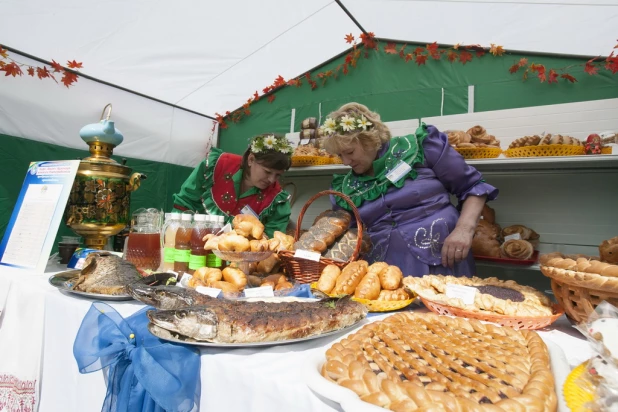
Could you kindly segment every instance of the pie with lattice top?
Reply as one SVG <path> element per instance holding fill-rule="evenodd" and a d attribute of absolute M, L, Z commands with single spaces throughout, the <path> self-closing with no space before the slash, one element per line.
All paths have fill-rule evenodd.
<path fill-rule="evenodd" d="M 516 330 L 475 321 L 423 313 L 419 314 L 407 312 L 394 315 L 382 321 L 372 323 L 337 343 L 327 350 L 322 372 L 325 378 L 353 391 L 364 401 L 396 411 L 556 411 L 557 403 L 547 348 L 537 333 L 527 330 Z"/>
<path fill-rule="evenodd" d="M 422 277 L 405 277 L 403 281 L 405 288 L 426 299 L 435 302 L 478 313 L 488 313 L 512 316 L 525 316 L 530 317 L 549 316 L 553 315 L 552 303 L 549 298 L 539 291 L 531 287 L 518 284 L 513 280 L 503 281 L 496 278 L 460 277 L 437 275 L 427 275 Z M 467 304 L 460 298 L 447 296 L 447 288 L 449 284 L 471 287 L 477 289 L 473 303 Z"/>

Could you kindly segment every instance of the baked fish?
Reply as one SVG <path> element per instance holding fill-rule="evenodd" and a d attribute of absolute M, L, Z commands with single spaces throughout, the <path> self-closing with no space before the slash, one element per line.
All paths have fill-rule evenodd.
<path fill-rule="evenodd" d="M 116 295 L 128 294 L 126 287 L 130 284 L 140 280 L 141 276 L 133 264 L 115 255 L 105 252 L 92 252 L 86 258 L 83 268 L 79 277 L 73 286 L 73 290 L 99 294 Z"/>
<path fill-rule="evenodd" d="M 200 293 L 193 289 L 184 288 L 176 286 L 151 286 L 140 284 L 133 284 L 128 286 L 128 291 L 135 299 L 158 309 L 167 310 L 180 309 L 192 306 L 199 306 L 212 304 L 212 301 L 220 300 Z"/>
<path fill-rule="evenodd" d="M 364 305 L 345 297 L 340 299 L 332 298 L 311 302 L 263 302 L 231 301 L 220 299 L 213 299 L 215 304 L 206 306 L 191 307 L 175 310 L 149 311 L 147 315 L 154 326 L 196 341 L 205 341 L 219 343 L 248 343 L 282 341 L 312 336 L 345 328 L 366 317 L 367 309 Z"/>

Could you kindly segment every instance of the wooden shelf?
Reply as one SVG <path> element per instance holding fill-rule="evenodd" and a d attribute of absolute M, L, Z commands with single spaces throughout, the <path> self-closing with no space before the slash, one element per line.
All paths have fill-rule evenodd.
<path fill-rule="evenodd" d="M 561 156 L 526 158 L 509 158 L 503 157 L 492 159 L 467 160 L 467 163 L 473 166 L 483 173 L 493 173 L 532 172 L 536 173 L 541 172 L 566 171 L 597 171 L 618 170 L 618 155 L 584 155 L 580 156 Z M 346 173 L 351 169 L 347 166 L 341 165 L 328 165 L 324 166 L 292 167 L 286 172 L 285 176 L 323 176 Z"/>

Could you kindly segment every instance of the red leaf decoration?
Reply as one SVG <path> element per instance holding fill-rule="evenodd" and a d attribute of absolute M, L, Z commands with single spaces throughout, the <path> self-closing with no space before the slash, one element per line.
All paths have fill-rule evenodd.
<path fill-rule="evenodd" d="M 527 65 L 528 63 L 528 59 L 526 58 L 521 58 L 518 63 L 519 68 L 520 67 L 523 67 Z"/>
<path fill-rule="evenodd" d="M 67 88 L 77 81 L 77 75 L 68 71 L 64 71 L 63 77 L 62 77 L 61 81 Z"/>
<path fill-rule="evenodd" d="M 282 86 L 286 84 L 286 82 L 284 78 L 280 75 L 275 79 L 275 80 L 273 84 L 274 88 Z"/>
<path fill-rule="evenodd" d="M 276 96 L 275 94 L 270 94 L 272 95 L 269 95 L 267 99 L 269 103 L 271 103 L 275 100 Z"/>
<path fill-rule="evenodd" d="M 428 56 L 420 54 L 418 55 L 416 55 L 415 60 L 418 66 L 424 65 L 426 62 L 428 58 Z"/>
<path fill-rule="evenodd" d="M 384 48 L 384 52 L 388 54 L 397 54 L 397 47 L 395 43 L 388 43 Z"/>
<path fill-rule="evenodd" d="M 413 59 L 414 59 L 414 55 L 411 53 L 407 53 L 405 57 L 405 61 L 406 63 Z"/>
<path fill-rule="evenodd" d="M 72 69 L 79 69 L 83 68 L 83 64 L 81 62 L 77 62 L 74 60 L 70 61 L 67 61 L 67 66 Z"/>
<path fill-rule="evenodd" d="M 452 63 L 455 61 L 457 61 L 459 57 L 458 53 L 452 50 L 448 50 L 447 53 L 447 60 Z"/>
<path fill-rule="evenodd" d="M 577 82 L 576 78 L 567 73 L 565 73 L 560 76 L 560 77 L 567 80 L 568 81 L 572 83 Z"/>
<path fill-rule="evenodd" d="M 2 48 L 2 46 L 0 46 L 0 56 L 2 56 L 4 58 L 8 58 L 8 54 L 7 50 Z"/>
<path fill-rule="evenodd" d="M 353 35 L 352 34 L 352 33 L 345 35 L 345 39 L 346 43 L 353 43 L 355 39 Z"/>
<path fill-rule="evenodd" d="M 28 75 L 29 75 L 33 77 L 35 76 L 35 71 L 34 67 L 29 67 L 27 70 Z"/>
<path fill-rule="evenodd" d="M 518 64 L 514 64 L 509 68 L 509 72 L 512 74 L 516 73 L 519 69 L 521 66 Z"/>
<path fill-rule="evenodd" d="M 549 83 L 557 83 L 558 81 L 558 74 L 554 69 L 550 69 L 549 73 L 548 82 Z"/>
<path fill-rule="evenodd" d="M 589 61 L 585 64 L 584 71 L 590 75 L 594 75 L 598 74 L 598 67 L 594 65 L 591 61 Z"/>
<path fill-rule="evenodd" d="M 52 61 L 51 65 L 54 70 L 54 72 L 61 72 L 65 69 L 58 63 L 54 61 L 56 60 L 52 60 Z"/>
<path fill-rule="evenodd" d="M 12 62 L 8 64 L 5 64 L 1 70 L 5 72 L 5 76 L 11 76 L 15 77 L 24 75 L 21 69 L 15 62 Z"/>
<path fill-rule="evenodd" d="M 462 51 L 459 56 L 459 60 L 461 63 L 465 65 L 466 63 L 472 61 L 472 54 L 466 51 Z"/>

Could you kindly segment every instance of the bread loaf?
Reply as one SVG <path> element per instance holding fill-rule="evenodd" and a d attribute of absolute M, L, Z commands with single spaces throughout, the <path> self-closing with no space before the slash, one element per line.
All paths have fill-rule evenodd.
<path fill-rule="evenodd" d="M 235 216 L 232 222 L 232 227 L 236 233 L 247 238 L 251 237 L 255 239 L 261 239 L 264 231 L 264 226 L 255 216 L 249 215 L 240 214 Z"/>
<path fill-rule="evenodd" d="M 323 292 L 328 294 L 334 289 L 337 279 L 341 275 L 341 270 L 335 265 L 328 265 L 323 269 L 317 284 L 317 289 Z"/>
<path fill-rule="evenodd" d="M 362 279 L 358 285 L 355 290 L 354 296 L 357 298 L 364 299 L 373 300 L 377 299 L 379 295 L 381 290 L 380 285 L 380 280 L 378 276 L 374 273 L 368 272 Z"/>
<path fill-rule="evenodd" d="M 472 242 L 471 250 L 474 255 L 482 256 L 495 257 L 500 257 L 501 255 L 500 243 L 496 238 L 490 237 L 482 233 L 475 233 Z"/>
<path fill-rule="evenodd" d="M 406 300 L 410 299 L 410 296 L 406 290 L 402 287 L 395 290 L 382 290 L 378 296 L 377 300 L 384 301 L 391 301 Z"/>
<path fill-rule="evenodd" d="M 346 212 L 341 210 L 335 211 L 330 210 L 321 213 L 316 219 L 313 226 L 307 232 L 302 235 L 298 241 L 294 244 L 294 248 L 313 251 L 323 253 L 334 243 L 336 238 L 343 234 L 349 227 L 351 220 L 351 216 Z"/>
<path fill-rule="evenodd" d="M 324 255 L 326 258 L 337 259 L 344 261 L 349 260 L 352 256 L 357 244 L 358 237 L 358 233 L 356 229 L 350 229 L 331 246 Z M 369 237 L 365 232 L 363 234 L 360 251 L 360 255 L 368 253 L 371 248 L 371 241 Z"/>
<path fill-rule="evenodd" d="M 388 290 L 394 290 L 399 288 L 401 282 L 404 276 L 398 266 L 391 265 L 379 273 L 380 283 L 383 289 Z"/>
<path fill-rule="evenodd" d="M 603 241 L 599 246 L 600 258 L 602 261 L 613 264 L 618 264 L 618 237 L 615 237 L 608 240 Z"/>
<path fill-rule="evenodd" d="M 446 132 L 448 139 L 449 144 L 453 146 L 458 146 L 459 144 L 470 143 L 471 139 L 471 137 L 467 132 L 458 130 L 460 131 L 448 131 Z"/>
<path fill-rule="evenodd" d="M 583 273 L 594 274 L 613 278 L 618 276 L 618 264 L 611 264 L 606 262 L 602 262 L 595 258 L 570 255 L 565 255 L 555 252 L 550 254 L 542 255 L 539 260 L 542 266 L 552 267 L 557 269 Z"/>
<path fill-rule="evenodd" d="M 360 260 L 361 261 L 356 261 L 349 264 L 342 270 L 341 275 L 337 278 L 335 286 L 331 293 L 336 295 L 343 294 L 353 294 L 356 288 L 364 276 L 367 272 L 368 265 L 366 261 Z"/>
<path fill-rule="evenodd" d="M 526 136 L 515 140 L 510 144 L 508 148 L 510 149 L 514 148 L 539 145 L 540 141 L 541 141 L 541 137 L 537 135 L 532 135 L 534 136 Z"/>
<path fill-rule="evenodd" d="M 506 241 L 501 247 L 502 255 L 508 258 L 524 260 L 528 259 L 534 254 L 534 249 L 531 243 L 525 240 L 520 240 L 512 239 Z"/>
<path fill-rule="evenodd" d="M 247 279 L 245 273 L 239 269 L 235 268 L 227 267 L 222 270 L 223 280 L 235 286 L 238 290 L 242 290 L 246 287 L 247 283 Z"/>
<path fill-rule="evenodd" d="M 540 238 L 539 234 L 533 230 L 523 225 L 512 225 L 506 227 L 502 229 L 502 236 L 504 237 L 518 233 L 522 240 L 536 240 Z"/>

